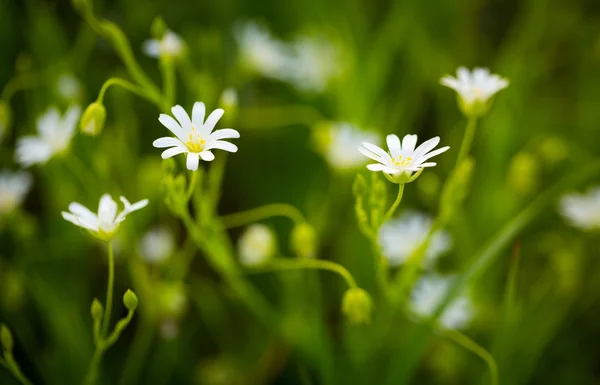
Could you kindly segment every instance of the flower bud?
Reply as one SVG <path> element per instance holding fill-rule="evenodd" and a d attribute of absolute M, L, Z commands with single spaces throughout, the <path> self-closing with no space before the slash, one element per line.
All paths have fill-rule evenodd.
<path fill-rule="evenodd" d="M 163 37 L 167 30 L 167 27 L 165 22 L 163 18 L 159 16 L 158 16 L 156 17 L 155 17 L 151 25 L 151 31 L 150 29 L 151 35 L 152 37 L 157 40 L 162 40 Z"/>
<path fill-rule="evenodd" d="M 14 344 L 14 342 L 13 337 L 11 332 L 6 325 L 2 324 L 0 324 L 0 341 L 5 351 L 12 351 Z"/>
<path fill-rule="evenodd" d="M 94 298 L 92 302 L 91 309 L 91 314 L 93 321 L 97 321 L 101 319 L 103 315 L 103 306 L 100 301 L 96 298 Z"/>
<path fill-rule="evenodd" d="M 358 288 L 351 288 L 346 291 L 343 297 L 342 304 L 342 311 L 347 317 L 350 323 L 355 324 L 363 324 L 370 323 L 373 304 L 369 295 L 365 290 Z"/>
<path fill-rule="evenodd" d="M 305 222 L 295 225 L 291 234 L 291 248 L 296 255 L 303 258 L 315 258 L 317 251 L 317 235 L 315 229 L 308 223 Z"/>
<path fill-rule="evenodd" d="M 124 295 L 123 298 L 123 302 L 126 308 L 130 311 L 135 311 L 138 305 L 138 299 L 135 293 L 129 289 L 128 289 Z"/>
<path fill-rule="evenodd" d="M 106 117 L 106 110 L 104 106 L 99 102 L 93 102 L 88 106 L 84 112 L 80 122 L 80 129 L 83 134 L 95 136 L 99 134 L 102 130 L 104 126 Z"/>

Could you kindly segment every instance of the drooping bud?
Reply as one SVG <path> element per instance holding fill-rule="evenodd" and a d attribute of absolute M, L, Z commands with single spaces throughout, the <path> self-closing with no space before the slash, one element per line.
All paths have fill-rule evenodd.
<path fill-rule="evenodd" d="M 93 320 L 96 321 L 100 321 L 103 315 L 103 306 L 100 301 L 96 298 L 94 298 L 92 302 L 91 309 L 91 315 Z"/>
<path fill-rule="evenodd" d="M 0 324 L 0 341 L 5 351 L 11 352 L 13 350 L 14 342 L 13 337 L 11 332 L 6 325 L 2 324 Z"/>
<path fill-rule="evenodd" d="M 365 290 L 358 288 L 351 288 L 346 291 L 343 297 L 342 304 L 342 310 L 351 324 L 365 324 L 370 323 L 373 306 L 372 300 L 369 294 Z"/>
<path fill-rule="evenodd" d="M 315 258 L 317 251 L 317 235 L 314 227 L 305 222 L 295 225 L 292 230 L 290 243 L 291 248 L 298 257 L 307 258 Z"/>
<path fill-rule="evenodd" d="M 138 305 L 138 299 L 135 293 L 129 289 L 128 289 L 124 295 L 123 298 L 123 302 L 126 308 L 130 311 L 135 311 Z"/>
<path fill-rule="evenodd" d="M 83 134 L 95 136 L 99 134 L 103 130 L 105 122 L 106 116 L 106 110 L 104 106 L 99 102 L 93 102 L 88 106 L 84 112 L 80 122 L 80 129 Z"/>

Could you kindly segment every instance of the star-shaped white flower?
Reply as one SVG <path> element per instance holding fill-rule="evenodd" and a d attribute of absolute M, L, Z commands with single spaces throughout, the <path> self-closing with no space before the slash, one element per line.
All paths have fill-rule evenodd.
<path fill-rule="evenodd" d="M 153 39 L 146 40 L 143 44 L 142 47 L 143 52 L 147 55 L 154 58 L 158 58 L 161 56 L 165 56 L 174 57 L 178 56 L 183 52 L 185 45 L 182 39 L 178 35 L 168 29 L 164 34 L 161 40 Z"/>
<path fill-rule="evenodd" d="M 51 108 L 46 113 L 37 119 L 37 126 L 38 136 L 27 136 L 19 138 L 16 145 L 15 160 L 24 167 L 28 167 L 34 164 L 41 164 L 46 162 L 54 155 L 63 152 L 68 149 L 71 140 L 74 135 L 81 111 L 79 106 L 71 106 L 62 118 L 56 106 Z"/>
<path fill-rule="evenodd" d="M 488 68 L 475 68 L 472 72 L 464 67 L 459 67 L 457 71 L 457 78 L 447 75 L 441 78 L 440 83 L 443 85 L 455 90 L 458 94 L 464 105 L 462 107 L 465 112 L 471 111 L 474 104 L 477 103 L 483 107 L 492 96 L 509 85 L 509 81 L 495 74 L 491 74 Z"/>
<path fill-rule="evenodd" d="M 366 165 L 368 169 L 375 172 L 382 171 L 390 181 L 397 183 L 408 183 L 413 181 L 425 167 L 432 167 L 437 164 L 434 162 L 425 162 L 429 159 L 448 150 L 450 146 L 446 146 L 432 151 L 440 142 L 440 137 L 435 137 L 426 141 L 416 148 L 417 139 L 417 135 L 405 135 L 401 144 L 398 135 L 391 134 L 386 137 L 389 153 L 372 143 L 364 142 L 358 149 L 362 154 L 378 162 L 377 163 Z"/>
<path fill-rule="evenodd" d="M 0 215 L 8 213 L 15 209 L 15 208 L 21 204 L 30 188 L 32 183 L 32 178 L 30 174 L 22 171 L 13 173 L 7 170 L 2 170 L 0 173 Z"/>
<path fill-rule="evenodd" d="M 592 188 L 587 194 L 570 194 L 563 197 L 560 202 L 560 210 L 562 215 L 574 226 L 586 231 L 596 230 L 600 230 L 600 186 Z"/>
<path fill-rule="evenodd" d="M 132 204 L 125 197 L 121 196 L 120 199 L 124 204 L 124 208 L 121 212 L 117 214 L 118 207 L 116 203 L 109 194 L 104 194 L 100 199 L 98 210 L 98 215 L 92 212 L 84 206 L 76 202 L 69 203 L 69 212 L 62 212 L 63 218 L 72 223 L 87 230 L 93 235 L 98 238 L 107 241 L 113 238 L 118 228 L 119 224 L 125 220 L 127 215 L 134 211 L 144 208 L 148 203 L 148 198 Z"/>
<path fill-rule="evenodd" d="M 213 131 L 216 124 L 224 113 L 224 109 L 215 109 L 204 122 L 205 106 L 203 102 L 196 102 L 193 107 L 191 119 L 182 106 L 176 105 L 171 110 L 177 121 L 170 116 L 165 114 L 159 115 L 159 121 L 177 137 L 163 137 L 155 140 L 152 145 L 157 148 L 169 148 L 160 155 L 165 159 L 183 153 L 187 153 L 186 167 L 193 172 L 198 169 L 199 159 L 206 161 L 212 161 L 215 157 L 211 150 L 218 149 L 230 152 L 237 152 L 237 146 L 222 139 L 240 138 L 238 130 L 227 128 Z"/>

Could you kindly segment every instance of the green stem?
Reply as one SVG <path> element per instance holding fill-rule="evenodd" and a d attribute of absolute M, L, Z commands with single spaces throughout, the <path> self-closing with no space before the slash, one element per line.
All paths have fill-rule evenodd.
<path fill-rule="evenodd" d="M 403 183 L 398 185 L 399 187 L 397 196 L 395 201 L 390 208 L 386 213 L 383 219 L 382 224 L 388 221 L 394 213 L 398 207 L 401 202 L 403 196 L 404 188 L 405 185 Z"/>
<path fill-rule="evenodd" d="M 4 350 L 4 358 L 0 362 L 7 370 L 11 372 L 16 379 L 23 385 L 32 385 L 31 381 L 30 381 L 25 377 L 16 361 L 13 356 L 12 352 Z"/>
<path fill-rule="evenodd" d="M 39 75 L 30 73 L 24 73 L 13 78 L 8 81 L 1 94 L 0 99 L 6 102 L 8 104 L 16 92 L 26 89 L 30 88 L 34 88 L 40 85 L 44 84 L 43 76 Z"/>
<path fill-rule="evenodd" d="M 282 270 L 310 269 L 325 270 L 333 272 L 341 276 L 350 288 L 357 288 L 358 286 L 355 280 L 349 271 L 341 265 L 331 261 L 315 259 L 276 259 L 267 262 L 263 265 L 250 268 L 251 273 L 259 273 L 271 271 Z"/>
<path fill-rule="evenodd" d="M 102 344 L 98 344 L 95 350 L 87 373 L 85 379 L 83 383 L 86 385 L 93 385 L 96 383 L 98 375 L 100 362 L 104 352 L 104 348 Z"/>
<path fill-rule="evenodd" d="M 197 184 L 198 178 L 198 174 L 202 171 L 198 170 L 194 171 L 190 172 L 192 173 L 188 187 L 186 194 L 186 201 L 189 201 Z"/>
<path fill-rule="evenodd" d="M 289 217 L 295 224 L 305 223 L 304 215 L 296 208 L 290 204 L 280 203 L 275 204 L 270 204 L 237 213 L 225 215 L 220 218 L 226 228 L 240 227 L 249 223 L 256 222 L 270 217 L 279 216 Z"/>
<path fill-rule="evenodd" d="M 465 335 L 456 330 L 444 330 L 441 334 L 446 337 L 468 350 L 480 357 L 487 365 L 489 369 L 491 380 L 491 385 L 499 385 L 499 379 L 497 365 L 492 355 L 488 351 Z"/>
<path fill-rule="evenodd" d="M 467 157 L 470 152 L 476 130 L 477 118 L 473 117 L 469 117 L 466 128 L 461 145 L 457 159 L 456 167 Z"/>
<path fill-rule="evenodd" d="M 105 312 L 103 318 L 102 331 L 102 335 L 103 339 L 107 335 L 110 322 L 111 313 L 113 297 L 114 285 L 114 254 L 112 241 L 108 241 L 108 260 L 109 264 L 108 273 L 108 279 Z"/>
<path fill-rule="evenodd" d="M 109 87 L 114 86 L 112 85 L 118 86 L 154 103 L 160 108 L 162 107 L 161 100 L 156 98 L 155 96 L 148 92 L 143 88 L 136 85 L 126 80 L 120 78 L 112 77 L 105 81 L 100 90 L 96 101 L 102 104 L 104 99 L 105 94 Z"/>
<path fill-rule="evenodd" d="M 173 60 L 174 58 L 170 56 L 166 55 L 161 55 L 160 62 L 160 68 L 163 80 L 163 91 L 165 103 L 169 105 L 173 105 L 175 98 L 176 87 L 175 68 Z"/>

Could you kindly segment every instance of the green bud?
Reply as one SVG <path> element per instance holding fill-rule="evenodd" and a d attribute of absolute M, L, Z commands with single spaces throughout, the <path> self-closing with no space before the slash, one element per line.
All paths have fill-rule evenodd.
<path fill-rule="evenodd" d="M 151 25 L 151 35 L 154 39 L 161 40 L 163 37 L 167 30 L 167 26 L 163 18 L 159 16 L 158 16 L 156 17 L 155 17 Z"/>
<path fill-rule="evenodd" d="M 124 295 L 123 298 L 123 302 L 126 308 L 130 311 L 135 311 L 138 305 L 138 299 L 135 293 L 129 289 L 128 289 Z"/>
<path fill-rule="evenodd" d="M 317 235 L 313 226 L 305 222 L 295 225 L 291 234 L 291 248 L 298 257 L 307 258 L 315 258 L 317 251 Z"/>
<path fill-rule="evenodd" d="M 91 314 L 92 318 L 94 321 L 98 321 L 102 319 L 103 313 L 103 306 L 100 301 L 96 298 L 94 298 L 92 302 L 91 309 Z"/>
<path fill-rule="evenodd" d="M 365 290 L 358 288 L 351 288 L 346 291 L 343 297 L 342 304 L 342 310 L 351 324 L 366 324 L 371 322 L 371 315 L 373 307 L 373 303 L 371 297 Z"/>
<path fill-rule="evenodd" d="M 0 341 L 5 351 L 11 352 L 13 350 L 14 342 L 13 337 L 11 332 L 6 325 L 2 324 L 0 324 Z"/>
<path fill-rule="evenodd" d="M 105 123 L 106 115 L 106 110 L 104 106 L 99 102 L 93 102 L 87 107 L 82 116 L 80 123 L 80 129 L 83 134 L 95 136 L 99 134 L 103 129 Z"/>

